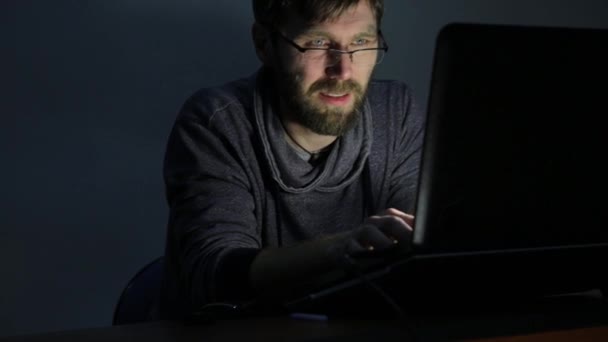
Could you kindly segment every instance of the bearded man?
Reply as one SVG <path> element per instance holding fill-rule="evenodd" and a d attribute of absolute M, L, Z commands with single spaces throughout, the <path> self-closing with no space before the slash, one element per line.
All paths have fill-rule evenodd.
<path fill-rule="evenodd" d="M 253 0 L 255 19 L 252 29 L 253 44 L 263 66 L 252 76 L 215 88 L 202 89 L 188 99 L 177 117 L 167 146 L 164 174 L 170 214 L 165 259 L 165 310 L 171 317 L 187 315 L 213 302 L 236 303 L 268 294 L 281 294 L 338 266 L 344 256 L 359 256 L 408 247 L 413 223 L 412 213 L 415 203 L 425 118 L 416 107 L 410 89 L 399 81 L 372 80 L 373 71 L 389 50 L 381 31 L 383 0 Z"/>

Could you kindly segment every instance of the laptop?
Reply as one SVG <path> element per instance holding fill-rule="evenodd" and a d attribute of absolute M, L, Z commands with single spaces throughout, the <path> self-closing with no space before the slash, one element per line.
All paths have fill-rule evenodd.
<path fill-rule="evenodd" d="M 347 272 L 318 279 L 315 286 L 286 300 L 283 304 L 290 311 L 308 311 L 371 297 L 381 302 L 388 298 L 398 305 L 446 303 L 453 299 L 461 299 L 463 303 L 491 303 L 498 299 L 507 300 L 552 295 L 603 288 L 608 284 L 604 263 L 608 258 L 608 54 L 608 30 L 576 28 L 454 23 L 443 28 L 437 37 L 428 109 L 428 115 L 416 209 L 412 248 L 408 254 L 367 261 L 359 273 Z"/>

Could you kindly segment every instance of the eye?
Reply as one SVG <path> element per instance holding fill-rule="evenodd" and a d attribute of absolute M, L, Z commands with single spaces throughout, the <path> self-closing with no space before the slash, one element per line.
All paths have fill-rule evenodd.
<path fill-rule="evenodd" d="M 358 38 L 353 41 L 351 45 L 358 47 L 369 48 L 376 47 L 378 43 L 378 38 L 376 37 L 367 37 L 365 38 L 361 37 L 363 38 Z"/>
<path fill-rule="evenodd" d="M 367 39 L 363 38 L 359 38 L 354 41 L 353 44 L 357 46 L 362 46 L 369 45 L 370 41 Z"/>
<path fill-rule="evenodd" d="M 314 38 L 316 39 L 309 40 L 306 44 L 306 46 L 316 48 L 320 48 L 325 47 L 329 45 L 329 43 L 326 39 L 320 38 Z"/>

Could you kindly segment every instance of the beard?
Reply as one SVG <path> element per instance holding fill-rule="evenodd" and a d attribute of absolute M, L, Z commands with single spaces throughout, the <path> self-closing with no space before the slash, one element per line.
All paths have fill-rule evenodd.
<path fill-rule="evenodd" d="M 314 82 L 307 90 L 302 88 L 301 83 L 302 78 L 300 72 L 289 72 L 281 70 L 277 74 L 277 84 L 289 117 L 293 120 L 317 134 L 329 136 L 341 136 L 355 126 L 358 121 L 366 90 L 363 86 L 353 80 L 340 81 L 333 79 L 324 79 Z M 348 93 L 353 97 L 352 106 L 346 107 L 332 106 L 314 101 L 314 96 L 321 92 L 328 94 L 339 94 Z"/>

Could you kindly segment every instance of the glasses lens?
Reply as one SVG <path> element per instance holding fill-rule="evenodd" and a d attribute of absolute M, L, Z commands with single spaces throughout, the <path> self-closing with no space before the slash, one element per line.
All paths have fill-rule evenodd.
<path fill-rule="evenodd" d="M 380 49 L 373 49 L 369 50 L 361 50 L 351 53 L 352 63 L 357 66 L 373 66 L 381 63 L 385 55 L 385 51 Z M 338 63 L 344 54 L 334 50 L 307 50 L 304 54 L 305 62 L 316 63 L 323 62 L 329 67 Z"/>
<path fill-rule="evenodd" d="M 380 49 L 374 49 L 372 50 L 364 50 L 356 51 L 353 55 L 353 64 L 363 66 L 373 66 L 381 63 L 384 58 L 385 51 Z"/>
<path fill-rule="evenodd" d="M 328 58 L 328 52 L 325 50 L 308 50 L 304 52 L 304 59 L 308 62 L 315 62 L 313 63 L 324 61 Z"/>

